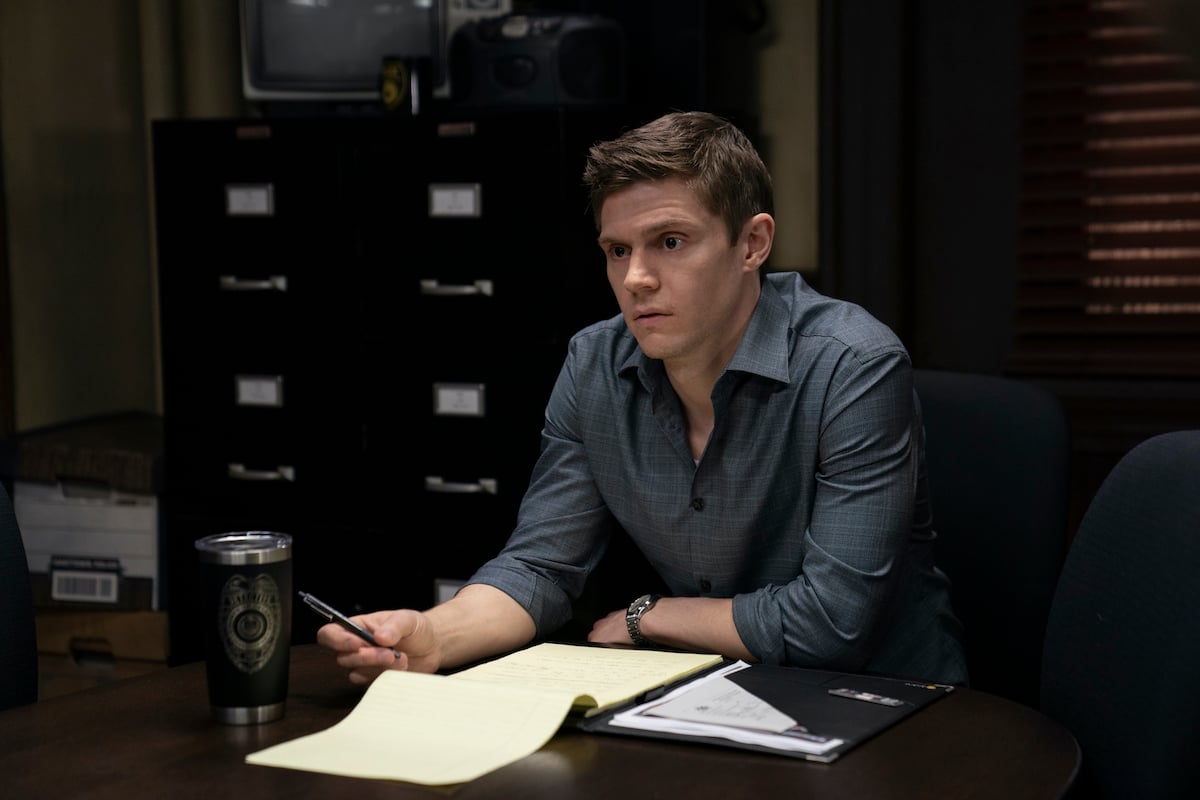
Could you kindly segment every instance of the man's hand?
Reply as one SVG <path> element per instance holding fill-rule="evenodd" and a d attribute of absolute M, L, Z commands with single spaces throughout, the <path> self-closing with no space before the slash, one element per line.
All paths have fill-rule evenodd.
<path fill-rule="evenodd" d="M 619 609 L 608 614 L 596 621 L 587 637 L 589 642 L 603 644 L 620 644 L 629 645 L 634 644 L 628 633 L 626 621 L 626 609 Z"/>
<path fill-rule="evenodd" d="M 386 669 L 395 669 L 434 673 L 440 665 L 436 656 L 436 643 L 430 624 L 423 613 L 409 609 L 375 612 L 351 618 L 374 635 L 379 647 L 372 646 L 340 626 L 332 623 L 322 626 L 317 633 L 318 643 L 336 652 L 338 665 L 349 670 L 349 682 L 358 685 L 368 685 Z M 393 649 L 400 654 L 399 659 L 392 653 Z"/>

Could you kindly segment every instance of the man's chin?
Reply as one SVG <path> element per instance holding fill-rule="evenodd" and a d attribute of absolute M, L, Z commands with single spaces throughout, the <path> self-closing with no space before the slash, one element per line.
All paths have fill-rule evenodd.
<path fill-rule="evenodd" d="M 660 329 L 635 326 L 630 327 L 631 332 L 645 355 L 650 358 L 661 359 L 669 357 L 675 352 L 675 346 L 674 337 Z"/>
<path fill-rule="evenodd" d="M 668 358 L 672 355 L 673 351 L 661 337 L 655 336 L 649 336 L 647 337 L 635 337 L 641 349 L 645 356 L 652 359 L 661 360 Z"/>

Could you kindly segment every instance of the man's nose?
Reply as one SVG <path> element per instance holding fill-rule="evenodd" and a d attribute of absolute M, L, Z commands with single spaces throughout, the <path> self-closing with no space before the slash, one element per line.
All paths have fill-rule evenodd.
<path fill-rule="evenodd" d="M 630 256 L 624 282 L 626 288 L 631 291 L 655 285 L 655 278 L 647 259 L 636 251 Z"/>

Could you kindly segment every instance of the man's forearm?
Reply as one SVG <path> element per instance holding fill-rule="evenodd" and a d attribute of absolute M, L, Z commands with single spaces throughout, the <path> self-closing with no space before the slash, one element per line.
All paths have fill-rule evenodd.
<path fill-rule="evenodd" d="M 536 633 L 535 624 L 525 609 L 508 595 L 492 586 L 483 584 L 472 584 L 462 588 L 455 597 L 426 611 L 426 615 L 434 630 L 440 653 L 441 668 L 454 667 L 518 648 L 529 642 Z"/>
<path fill-rule="evenodd" d="M 743 644 L 734 624 L 731 598 L 718 598 L 664 597 L 657 602 L 653 608 L 641 617 L 640 632 L 654 643 L 696 652 L 712 652 L 749 661 L 756 660 Z"/>

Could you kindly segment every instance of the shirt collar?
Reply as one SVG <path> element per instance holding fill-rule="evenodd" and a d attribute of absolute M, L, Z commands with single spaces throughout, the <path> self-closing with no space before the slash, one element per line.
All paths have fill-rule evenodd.
<path fill-rule="evenodd" d="M 760 296 L 748 326 L 726 370 L 754 374 L 783 383 L 789 383 L 790 317 L 786 304 L 772 280 L 762 282 Z M 662 361 L 648 358 L 638 345 L 629 355 L 618 371 L 624 375 L 635 369 L 646 387 L 663 375 Z"/>

